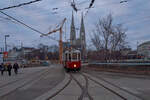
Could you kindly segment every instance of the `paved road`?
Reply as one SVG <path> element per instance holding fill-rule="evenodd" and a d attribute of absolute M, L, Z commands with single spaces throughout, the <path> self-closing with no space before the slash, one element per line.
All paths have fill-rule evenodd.
<path fill-rule="evenodd" d="M 84 72 L 86 72 L 91 75 L 101 80 L 103 80 L 109 83 L 114 86 L 119 87 L 119 88 L 128 92 L 131 94 L 135 95 L 143 100 L 150 100 L 150 85 L 149 87 L 150 81 L 150 76 L 140 75 L 134 75 L 126 74 L 116 73 L 104 72 L 92 71 L 84 70 Z"/>
<path fill-rule="evenodd" d="M 84 69 L 83 68 L 81 72 L 75 72 L 65 73 L 61 65 L 52 65 L 48 67 L 28 68 L 24 69 L 20 69 L 18 76 L 13 74 L 13 75 L 9 77 L 5 72 L 5 76 L 0 76 L 0 100 L 149 100 L 150 96 L 149 97 L 150 91 L 149 85 L 150 83 L 150 78 L 149 76 L 145 76 L 129 75 L 112 73 L 104 72 L 97 72 L 89 70 Z"/>
<path fill-rule="evenodd" d="M 46 67 L 30 68 L 20 69 L 18 75 L 13 74 L 12 76 L 8 76 L 6 72 L 4 75 L 5 76 L 0 76 L 0 100 L 31 100 L 50 90 L 54 87 L 64 79 L 64 71 L 63 71 L 61 66 L 57 65 L 51 65 L 53 66 Z"/>

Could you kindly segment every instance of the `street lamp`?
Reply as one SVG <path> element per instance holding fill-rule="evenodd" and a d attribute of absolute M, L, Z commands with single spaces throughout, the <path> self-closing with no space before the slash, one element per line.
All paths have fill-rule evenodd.
<path fill-rule="evenodd" d="M 5 52 L 7 52 L 7 47 L 6 38 L 10 36 L 9 35 L 5 35 Z"/>

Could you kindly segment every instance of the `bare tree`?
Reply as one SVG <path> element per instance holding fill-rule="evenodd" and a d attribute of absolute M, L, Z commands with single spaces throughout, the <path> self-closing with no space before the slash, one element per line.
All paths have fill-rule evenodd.
<path fill-rule="evenodd" d="M 99 41 L 102 43 L 99 45 L 102 45 L 100 46 L 106 50 L 109 48 L 109 44 L 111 37 L 113 33 L 113 32 L 112 28 L 113 30 L 112 19 L 113 21 L 111 14 L 109 14 L 106 18 L 100 19 L 99 20 L 97 24 L 96 23 L 96 28 L 94 33 L 97 38 L 99 38 Z"/>
<path fill-rule="evenodd" d="M 126 39 L 126 34 L 125 34 L 127 30 L 128 29 L 123 28 L 123 25 L 121 24 L 119 24 L 115 26 L 114 29 L 113 35 L 112 35 L 110 43 L 111 45 L 111 49 L 110 47 L 111 51 L 114 51 L 122 49 L 126 47 L 127 47 L 127 42 L 125 41 Z"/>
<path fill-rule="evenodd" d="M 128 43 L 124 40 L 126 40 L 126 29 L 124 29 L 122 24 L 120 24 L 114 25 L 113 23 L 113 19 L 111 14 L 110 14 L 105 18 L 99 19 L 98 23 L 94 26 L 96 27 L 94 31 L 93 30 L 93 35 L 91 39 L 91 40 L 93 44 L 97 50 L 98 51 L 103 50 L 104 52 L 104 56 L 105 60 L 107 60 L 109 55 L 110 55 L 112 51 L 116 51 L 122 49 L 124 47 L 126 47 L 126 43 Z"/>
<path fill-rule="evenodd" d="M 94 31 L 93 32 L 93 38 L 91 38 L 91 40 L 93 44 L 96 48 L 98 51 L 102 49 L 103 48 L 103 44 L 98 34 Z"/>

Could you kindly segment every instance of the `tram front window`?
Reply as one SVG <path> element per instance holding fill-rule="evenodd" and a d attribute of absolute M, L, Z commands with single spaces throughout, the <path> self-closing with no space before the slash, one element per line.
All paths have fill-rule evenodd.
<path fill-rule="evenodd" d="M 72 56 L 72 60 L 77 60 L 77 53 L 73 53 Z"/>

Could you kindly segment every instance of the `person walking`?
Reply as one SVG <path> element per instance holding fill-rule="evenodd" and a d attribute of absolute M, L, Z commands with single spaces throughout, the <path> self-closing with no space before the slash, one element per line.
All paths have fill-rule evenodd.
<path fill-rule="evenodd" d="M 0 66 L 1 75 L 3 75 L 3 74 L 5 70 L 4 64 L 2 62 Z"/>
<path fill-rule="evenodd" d="M 15 74 L 19 74 L 18 73 L 19 66 L 18 63 L 14 63 L 13 67 Z"/>
<path fill-rule="evenodd" d="M 11 72 L 12 66 L 10 62 L 7 67 L 8 75 L 11 76 Z"/>

